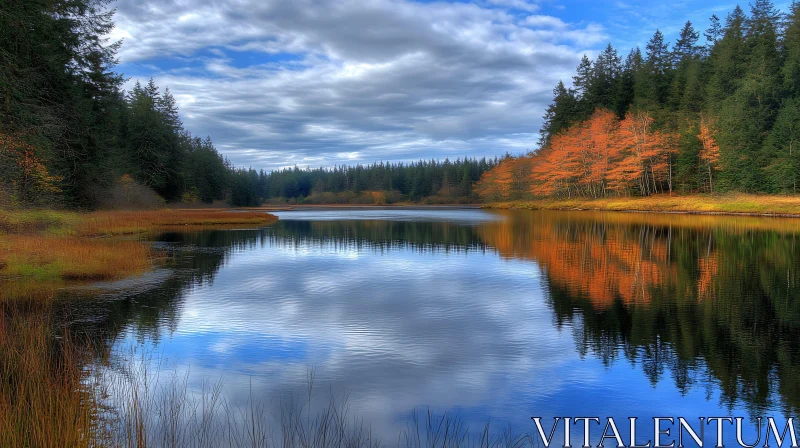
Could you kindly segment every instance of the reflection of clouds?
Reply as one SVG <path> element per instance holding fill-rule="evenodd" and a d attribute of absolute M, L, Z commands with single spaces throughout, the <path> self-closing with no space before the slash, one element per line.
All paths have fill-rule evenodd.
<path fill-rule="evenodd" d="M 309 366 L 316 366 L 318 384 L 335 391 L 350 390 L 350 403 L 378 429 L 401 423 L 413 408 L 426 405 L 439 410 L 488 406 L 499 397 L 507 397 L 511 389 L 545 379 L 546 373 L 574 356 L 570 336 L 559 334 L 550 327 L 550 312 L 546 306 L 534 264 L 504 261 L 492 253 L 437 255 L 404 250 L 383 252 L 358 251 L 358 257 L 342 256 L 335 246 L 306 243 L 295 245 L 273 245 L 268 242 L 265 246 L 235 255 L 216 277 L 213 286 L 197 287 L 187 293 L 176 333 L 159 347 L 190 369 L 194 383 L 204 377 L 224 377 L 229 398 L 247 399 L 251 382 L 259 396 L 271 397 L 290 392 L 303 394 Z M 302 341 L 302 356 L 274 356 L 280 341 Z M 561 382 L 548 378 L 547 388 L 557 388 Z M 501 418 L 517 417 L 504 412 Z"/>

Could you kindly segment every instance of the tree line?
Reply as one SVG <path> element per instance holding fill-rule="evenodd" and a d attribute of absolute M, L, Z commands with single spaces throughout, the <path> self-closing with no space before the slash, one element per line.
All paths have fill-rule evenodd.
<path fill-rule="evenodd" d="M 493 168 L 497 160 L 466 158 L 451 161 L 447 158 L 443 161 L 433 160 L 408 163 L 391 163 L 377 162 L 370 165 L 338 166 L 331 169 L 300 169 L 296 167 L 269 172 L 250 170 L 249 175 L 250 182 L 247 188 L 240 189 L 250 196 L 277 203 L 358 203 L 383 204 L 407 201 L 422 201 L 442 203 L 473 202 L 478 199 L 473 191 L 473 184 L 478 181 L 483 173 Z"/>
<path fill-rule="evenodd" d="M 634 48 L 623 58 L 610 43 L 593 61 L 584 54 L 570 87 L 560 81 L 553 90 L 554 98 L 545 115 L 539 149 L 522 157 L 508 157 L 484 175 L 476 190 L 487 200 L 518 199 L 538 196 L 589 197 L 735 191 L 774 193 L 797 193 L 800 168 L 800 6 L 795 1 L 787 14 L 780 11 L 768 0 L 755 0 L 748 15 L 739 5 L 723 20 L 712 14 L 702 42 L 699 31 L 688 20 L 671 46 L 657 30 L 644 49 Z"/>

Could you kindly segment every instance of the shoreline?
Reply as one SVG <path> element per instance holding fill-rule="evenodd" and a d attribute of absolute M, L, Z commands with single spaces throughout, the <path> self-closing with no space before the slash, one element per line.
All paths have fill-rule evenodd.
<path fill-rule="evenodd" d="M 145 273 L 154 268 L 161 261 L 161 252 L 152 248 L 147 242 L 148 235 L 160 231 L 194 231 L 204 229 L 224 229 L 262 227 L 275 223 L 279 218 L 266 212 L 237 212 L 230 209 L 168 209 L 144 211 L 103 211 L 86 213 L 48 210 L 0 210 L 0 269 L 0 302 L 10 298 L 38 298 L 50 296 L 54 291 L 70 283 L 118 280 Z"/>
<path fill-rule="evenodd" d="M 579 211 L 609 211 L 627 213 L 651 213 L 719 216 L 767 217 L 784 218 L 800 218 L 800 196 L 761 195 L 736 193 L 721 195 L 708 195 L 704 194 L 686 195 L 657 195 L 645 197 L 625 197 L 590 199 L 538 199 L 507 201 L 499 201 L 468 204 L 422 204 L 404 203 L 377 205 L 373 204 L 267 204 L 257 207 L 241 207 L 234 210 L 246 212 L 277 212 L 328 209 L 398 209 L 402 210 L 471 209 L 505 209 L 528 210 Z"/>
<path fill-rule="evenodd" d="M 384 205 L 366 204 L 303 204 L 281 205 L 266 205 L 258 207 L 239 208 L 235 210 L 248 211 L 259 211 L 270 212 L 293 211 L 320 209 L 378 209 L 382 208 L 387 209 L 403 209 L 407 210 L 422 209 L 478 209 L 483 208 L 484 204 L 404 204 L 388 204 Z"/>
<path fill-rule="evenodd" d="M 565 211 L 600 211 L 630 213 L 650 213 L 719 216 L 766 217 L 781 218 L 800 218 L 800 197 L 788 196 L 733 194 L 735 195 L 713 196 L 700 195 L 670 196 L 662 195 L 646 197 L 632 198 L 574 199 L 561 200 L 553 199 L 541 199 L 485 203 L 480 206 L 486 209 L 542 210 Z"/>

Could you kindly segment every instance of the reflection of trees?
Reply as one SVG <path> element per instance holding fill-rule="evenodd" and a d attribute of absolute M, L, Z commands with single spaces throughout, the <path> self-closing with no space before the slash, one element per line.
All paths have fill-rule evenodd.
<path fill-rule="evenodd" d="M 331 245 L 338 249 L 368 249 L 375 250 L 408 249 L 423 251 L 444 251 L 486 250 L 486 246 L 480 242 L 473 227 L 444 222 L 394 221 L 376 220 L 350 220 L 348 221 L 282 221 L 268 229 L 272 243 L 286 246 Z"/>
<path fill-rule="evenodd" d="M 506 219 L 470 226 L 442 222 L 350 221 L 283 221 L 264 229 L 165 234 L 158 238 L 169 257 L 167 275 L 130 289 L 111 292 L 93 300 L 63 301 L 75 329 L 108 345 L 125 329 L 150 338 L 176 327 L 186 290 L 212 281 L 222 266 L 237 252 L 268 245 L 291 248 L 321 247 L 338 250 L 497 251 L 504 257 L 537 261 L 545 275 L 546 289 L 557 325 L 574 324 L 577 351 L 598 357 L 610 365 L 621 357 L 640 366 L 654 384 L 668 372 L 679 391 L 717 383 L 727 404 L 743 402 L 755 412 L 779 397 L 794 411 L 800 407 L 800 253 L 797 229 L 788 221 L 699 217 L 658 215 L 543 212 L 503 212 Z"/>
<path fill-rule="evenodd" d="M 409 249 L 423 251 L 446 251 L 485 250 L 486 246 L 475 242 L 477 238 L 472 227 L 440 222 L 403 222 L 354 220 L 350 221 L 282 221 L 269 227 L 246 230 L 213 230 L 197 232 L 175 232 L 165 233 L 155 238 L 156 246 L 164 252 L 167 259 L 167 268 L 130 285 L 104 292 L 91 299 L 74 300 L 75 291 L 66 292 L 58 314 L 72 323 L 73 330 L 93 339 L 99 347 L 112 343 L 124 330 L 132 330 L 141 338 L 147 337 L 157 339 L 164 330 L 175 331 L 186 291 L 193 287 L 212 283 L 219 270 L 235 253 L 266 245 L 303 247 L 329 245 L 337 249 L 380 250 Z"/>
<path fill-rule="evenodd" d="M 235 251 L 239 251 L 263 241 L 264 234 L 262 230 L 221 231 L 217 230 L 185 233 L 174 232 L 162 234 L 156 238 L 156 245 L 166 256 L 166 267 L 142 278 L 123 281 L 121 285 L 112 285 L 109 290 L 103 290 L 90 300 L 75 300 L 75 291 L 65 291 L 63 300 L 59 302 L 60 314 L 69 320 L 74 331 L 92 339 L 100 346 L 112 343 L 124 330 L 134 330 L 141 337 L 158 338 L 164 329 L 172 331 L 176 329 L 185 292 L 195 286 L 213 283 L 214 277 Z"/>
<path fill-rule="evenodd" d="M 797 234 L 779 229 L 749 230 L 736 226 L 707 226 L 678 221 L 680 225 L 670 225 L 668 221 L 650 223 L 640 215 L 631 215 L 627 223 L 618 215 L 589 214 L 539 212 L 513 215 L 513 219 L 495 222 L 479 227 L 483 240 L 498 249 L 502 256 L 535 260 L 546 275 L 547 288 L 557 324 L 575 322 L 577 350 L 582 354 L 592 353 L 610 364 L 620 355 L 639 365 L 655 384 L 668 368 L 678 389 L 683 391 L 712 377 L 720 386 L 723 401 L 731 405 L 740 400 L 755 411 L 768 405 L 776 391 L 792 410 L 800 407 L 800 257 Z"/>

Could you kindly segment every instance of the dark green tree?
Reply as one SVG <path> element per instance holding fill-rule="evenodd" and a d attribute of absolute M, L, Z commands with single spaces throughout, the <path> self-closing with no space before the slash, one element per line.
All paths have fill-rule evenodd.
<path fill-rule="evenodd" d="M 540 146 L 544 146 L 549 142 L 550 136 L 555 135 L 567 128 L 577 119 L 576 112 L 577 101 L 573 90 L 566 87 L 563 82 L 559 81 L 553 91 L 554 96 L 553 101 L 548 107 L 544 116 L 544 121 L 540 133 Z"/>

